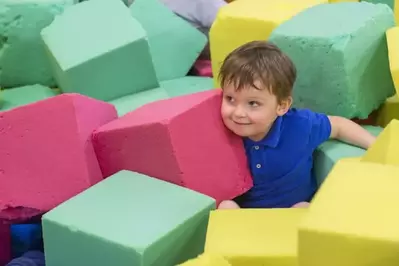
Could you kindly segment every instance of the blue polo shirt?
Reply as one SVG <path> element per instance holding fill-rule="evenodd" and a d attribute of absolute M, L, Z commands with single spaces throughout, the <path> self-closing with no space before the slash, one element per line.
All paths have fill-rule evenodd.
<path fill-rule="evenodd" d="M 320 144 L 329 139 L 331 132 L 331 125 L 327 115 L 316 113 L 306 109 L 296 109 L 292 108 L 283 116 L 277 118 L 269 132 L 262 140 L 256 142 L 244 137 L 244 144 L 254 185 L 247 193 L 235 199 L 238 204 L 243 208 L 286 208 L 302 201 L 310 201 L 316 190 L 316 182 L 312 175 L 313 158 L 312 157 L 314 151 Z"/>

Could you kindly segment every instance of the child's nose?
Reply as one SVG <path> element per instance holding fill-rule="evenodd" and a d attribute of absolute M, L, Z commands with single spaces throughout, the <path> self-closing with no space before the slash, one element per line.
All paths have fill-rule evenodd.
<path fill-rule="evenodd" d="M 243 108 L 239 106 L 237 106 L 234 111 L 234 116 L 237 117 L 244 117 L 246 116 L 246 112 L 245 112 L 244 108 Z"/>

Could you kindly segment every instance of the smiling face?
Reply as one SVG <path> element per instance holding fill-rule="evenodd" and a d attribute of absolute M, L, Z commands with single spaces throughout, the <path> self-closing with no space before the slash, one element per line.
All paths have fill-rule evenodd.
<path fill-rule="evenodd" d="M 266 89 L 259 89 L 252 87 L 247 87 L 237 90 L 231 83 L 223 88 L 223 99 L 221 109 L 221 115 L 224 123 L 227 128 L 237 135 L 243 137 L 247 137 L 255 141 L 258 141 L 264 138 L 269 131 L 276 118 L 285 114 L 288 110 L 291 104 L 291 98 L 279 103 L 276 96 L 270 93 L 270 91 Z"/>

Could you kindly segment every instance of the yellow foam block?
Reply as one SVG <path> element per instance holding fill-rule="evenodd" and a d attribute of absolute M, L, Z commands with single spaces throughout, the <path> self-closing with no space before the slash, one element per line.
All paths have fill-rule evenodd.
<path fill-rule="evenodd" d="M 212 67 L 216 87 L 220 87 L 217 78 L 221 64 L 228 54 L 236 48 L 248 42 L 255 40 L 266 40 L 274 28 L 306 8 L 322 3 L 328 3 L 328 0 L 271 0 L 247 0 L 243 1 L 239 0 L 231 3 L 221 8 L 218 13 L 217 17 L 212 26 L 209 32 Z"/>
<path fill-rule="evenodd" d="M 389 123 L 379 135 L 376 140 L 370 148 L 366 151 L 362 157 L 362 161 L 367 162 L 371 162 L 385 164 L 390 164 L 399 166 L 399 120 L 394 119 Z"/>
<path fill-rule="evenodd" d="M 388 49 L 388 53 L 390 69 L 395 88 L 397 93 L 399 94 L 399 27 L 395 27 L 388 29 L 386 32 L 387 43 Z"/>
<path fill-rule="evenodd" d="M 377 117 L 377 121 L 378 125 L 382 127 L 386 127 L 390 122 L 393 119 L 399 119 L 399 99 L 398 95 L 394 95 L 386 100 L 379 111 Z"/>
<path fill-rule="evenodd" d="M 208 227 L 205 246 L 205 253 L 219 254 L 227 259 L 233 266 L 259 266 L 263 265 L 284 266 L 297 266 L 297 226 L 307 209 L 295 208 L 290 209 L 250 209 L 228 210 L 216 210 L 211 212 Z"/>
<path fill-rule="evenodd" d="M 395 21 L 398 26 L 399 23 L 399 0 L 394 0 L 394 11 Z"/>
<path fill-rule="evenodd" d="M 298 245 L 299 266 L 361 266 L 370 265 L 397 266 L 399 261 L 399 214 L 397 210 L 399 205 L 399 167 L 395 166 L 353 161 L 339 161 L 334 167 L 330 174 L 312 201 L 311 205 L 299 226 Z"/>
<path fill-rule="evenodd" d="M 207 253 L 203 254 L 194 259 L 185 262 L 185 263 L 179 265 L 182 266 L 231 266 L 231 264 L 221 256 L 213 254 L 205 254 Z"/>

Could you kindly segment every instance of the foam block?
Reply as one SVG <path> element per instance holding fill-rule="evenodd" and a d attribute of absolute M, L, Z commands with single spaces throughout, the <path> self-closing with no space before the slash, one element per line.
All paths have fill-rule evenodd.
<path fill-rule="evenodd" d="M 306 10 L 282 24 L 274 30 L 269 39 L 273 43 L 277 44 L 294 62 L 298 70 L 298 78 L 294 87 L 294 102 L 296 107 L 305 107 L 320 112 L 352 118 L 367 118 L 370 113 L 384 102 L 387 97 L 394 95 L 394 88 L 389 70 L 388 56 L 385 31 L 394 25 L 393 11 L 387 5 L 376 5 L 365 2 L 360 3 L 342 3 L 317 5 Z M 357 14 L 354 18 L 353 14 Z"/>
<path fill-rule="evenodd" d="M 157 75 L 159 80 L 167 80 L 182 77 L 186 75 L 205 46 L 207 42 L 206 36 L 182 18 L 177 15 L 159 0 L 135 0 L 130 7 L 132 16 L 139 21 L 148 35 L 148 40 Z"/>
<path fill-rule="evenodd" d="M 87 265 L 106 266 L 113 265 L 124 266 L 175 265 L 197 256 L 203 252 L 205 237 L 210 210 L 215 208 L 214 200 L 202 194 L 150 177 L 128 171 L 121 171 L 99 183 L 73 198 L 60 205 L 43 216 L 43 230 L 46 265 L 51 266 L 82 266 Z"/>
<path fill-rule="evenodd" d="M 369 2 L 375 4 L 385 4 L 389 6 L 393 11 L 394 8 L 395 0 L 361 0 L 361 2 Z"/>
<path fill-rule="evenodd" d="M 18 1 L 6 0 L 0 2 L 0 17 L 3 19 L 0 23 L 0 32 L 1 36 L 0 41 L 0 66 L 1 70 L 0 75 L 0 85 L 4 87 L 13 87 L 33 84 L 38 83 L 45 85 L 55 85 L 54 81 L 48 61 L 40 36 L 40 31 L 51 23 L 56 15 L 61 14 L 65 8 L 74 4 L 77 0 L 49 0 L 36 2 L 26 1 Z"/>
<path fill-rule="evenodd" d="M 252 179 L 247 166 L 245 152 L 240 138 L 225 128 L 220 116 L 221 98 L 221 90 L 210 90 L 159 101 L 147 104 L 124 116 L 97 129 L 93 135 L 95 150 L 103 173 L 106 177 L 124 169 L 138 172 L 186 187 L 215 198 L 218 203 L 222 200 L 231 199 L 249 190 L 252 185 Z"/>
<path fill-rule="evenodd" d="M 11 241 L 10 226 L 5 224 L 0 224 L 0 265 L 6 265 L 11 259 Z"/>
<path fill-rule="evenodd" d="M 84 1 L 69 8 L 54 20 L 51 25 L 42 30 L 41 35 L 49 54 L 55 78 L 63 92 L 75 92 L 95 98 L 106 101 L 159 86 L 156 76 L 150 53 L 146 34 L 139 22 L 132 17 L 128 9 L 122 1 Z M 110 14 L 114 15 L 112 20 L 104 19 Z"/>
<path fill-rule="evenodd" d="M 395 119 L 399 120 L 399 98 L 397 94 L 395 94 L 395 95 L 387 99 L 383 105 L 382 106 L 378 113 L 377 120 L 377 124 L 380 126 L 384 127 L 390 123 L 393 119 Z"/>
<path fill-rule="evenodd" d="M 181 266 L 231 266 L 231 264 L 226 260 L 222 257 L 218 255 L 210 254 L 203 254 L 194 259 L 192 259 L 182 264 L 179 265 Z"/>
<path fill-rule="evenodd" d="M 370 162 L 384 164 L 390 164 L 399 166 L 399 120 L 393 119 L 387 126 L 377 138 L 376 140 L 363 156 L 362 161 L 366 162 Z"/>
<path fill-rule="evenodd" d="M 77 94 L 64 94 L 0 113 L 0 129 L 1 135 L 0 164 L 0 220 L 26 219 L 52 208 L 101 180 L 102 176 L 93 148 L 90 137 L 93 130 L 117 117 L 116 110 L 112 105 Z"/>
<path fill-rule="evenodd" d="M 337 161 L 344 158 L 357 157 L 363 156 L 366 151 L 363 149 L 356 146 L 353 146 L 337 140 L 328 140 L 319 146 L 314 153 L 314 167 L 313 169 L 315 178 L 319 187 L 324 181 Z M 363 126 L 366 130 L 375 136 L 378 136 L 382 130 L 382 127 L 367 126 Z"/>
<path fill-rule="evenodd" d="M 303 208 L 289 208 L 287 209 L 251 209 L 229 210 L 222 210 L 212 211 L 210 215 L 205 247 L 205 253 L 216 254 L 223 256 L 233 265 L 241 266 L 252 265 L 272 265 L 297 266 L 297 225 L 307 210 Z"/>
<path fill-rule="evenodd" d="M 398 49 L 399 41 L 399 27 L 392 27 L 386 31 L 386 36 L 388 47 L 389 62 L 390 70 L 394 84 L 397 93 L 399 93 L 399 47 Z"/>
<path fill-rule="evenodd" d="M 38 84 L 34 85 L 30 85 L 11 89 L 3 90 L 1 91 L 3 104 L 0 107 L 0 111 L 4 111 L 7 110 L 24 105 L 36 102 L 40 100 L 46 99 L 57 95 L 56 91 L 53 90 L 48 87 L 43 86 Z"/>
<path fill-rule="evenodd" d="M 161 81 L 160 86 L 165 89 L 169 97 L 173 97 L 190 94 L 204 91 L 209 90 L 214 88 L 213 79 L 206 77 L 186 76 L 178 79 L 169 80 L 165 81 Z"/>
<path fill-rule="evenodd" d="M 335 266 L 339 265 L 346 266 L 381 265 L 392 266 L 396 265 L 399 258 L 397 247 L 399 243 L 399 233 L 398 229 L 399 217 L 396 213 L 396 209 L 399 203 L 399 195 L 397 191 L 399 184 L 399 167 L 388 165 L 351 161 L 339 161 L 334 168 L 314 198 L 308 212 L 299 226 L 298 243 L 299 266 Z"/>
<path fill-rule="evenodd" d="M 289 19 L 300 11 L 317 4 L 329 2 L 326 0 L 308 0 L 302 1 L 282 0 L 278 1 L 270 0 L 248 0 L 244 1 L 235 1 L 230 4 L 223 7 L 219 10 L 217 17 L 212 26 L 209 34 L 213 77 L 215 77 L 215 86 L 220 87 L 217 79 L 221 64 L 229 53 L 238 47 L 250 41 L 257 40 L 263 40 L 267 39 L 273 29 L 283 22 Z"/>

